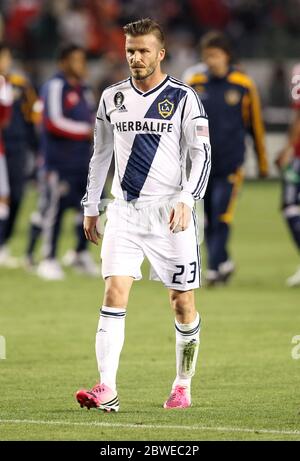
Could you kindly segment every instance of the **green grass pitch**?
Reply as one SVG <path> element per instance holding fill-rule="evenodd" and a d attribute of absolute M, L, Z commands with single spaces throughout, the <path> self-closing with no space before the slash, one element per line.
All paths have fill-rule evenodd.
<path fill-rule="evenodd" d="M 80 408 L 74 399 L 74 392 L 81 387 L 94 385 L 98 378 L 94 349 L 94 339 L 103 292 L 103 280 L 91 280 L 69 271 L 65 282 L 44 282 L 20 269 L 14 270 L 0 269 L 0 334 L 6 338 L 6 360 L 0 360 L 0 440 L 296 440 L 300 440 L 300 361 L 292 358 L 292 338 L 300 333 L 300 290 L 285 288 L 285 278 L 295 270 L 299 260 L 281 217 L 279 209 L 280 185 L 275 182 L 245 184 L 239 200 L 232 241 L 232 253 L 238 267 L 237 273 L 229 286 L 212 290 L 202 289 L 197 291 L 197 305 L 202 317 L 201 345 L 197 373 L 193 380 L 193 407 L 188 410 L 167 411 L 162 408 L 162 403 L 169 393 L 174 376 L 174 338 L 173 317 L 168 304 L 167 290 L 158 282 L 148 282 L 148 265 L 144 264 L 144 280 L 133 285 L 126 324 L 126 340 L 122 355 L 118 378 L 118 384 L 121 407 L 119 414 L 104 414 L 95 410 L 88 411 Z M 28 215 L 34 204 L 34 195 L 31 191 L 27 196 L 12 245 L 13 253 L 21 256 L 25 243 Z M 71 231 L 72 219 L 68 213 L 60 248 L 61 255 L 72 243 Z M 99 248 L 93 247 L 93 253 L 97 256 Z"/>

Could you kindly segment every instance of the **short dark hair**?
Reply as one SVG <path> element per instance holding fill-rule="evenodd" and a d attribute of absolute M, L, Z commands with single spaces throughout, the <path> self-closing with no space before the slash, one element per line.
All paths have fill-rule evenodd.
<path fill-rule="evenodd" d="M 68 58 L 72 53 L 76 51 L 80 51 L 86 54 L 86 50 L 84 48 L 79 45 L 72 43 L 68 43 L 70 44 L 62 44 L 58 49 L 56 54 L 57 58 L 58 61 L 62 61 Z"/>
<path fill-rule="evenodd" d="M 129 35 L 135 37 L 143 35 L 146 35 L 151 33 L 155 35 L 160 42 L 164 49 L 165 43 L 165 39 L 163 30 L 159 23 L 150 18 L 144 18 L 133 22 L 126 24 L 123 28 L 125 35 Z"/>
<path fill-rule="evenodd" d="M 230 61 L 234 60 L 233 59 L 233 53 L 232 48 L 230 42 L 226 36 L 221 32 L 217 31 L 210 31 L 203 36 L 200 42 L 200 52 L 204 52 L 202 51 L 208 48 L 218 48 L 224 51 L 229 57 Z"/>

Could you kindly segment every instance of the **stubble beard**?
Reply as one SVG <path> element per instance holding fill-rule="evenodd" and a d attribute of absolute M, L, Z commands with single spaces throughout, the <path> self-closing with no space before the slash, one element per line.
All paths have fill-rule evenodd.
<path fill-rule="evenodd" d="M 147 69 L 146 69 L 146 74 L 139 74 L 139 70 L 140 69 L 131 69 L 131 71 L 132 77 L 136 80 L 140 80 L 138 81 L 144 80 L 153 74 L 155 70 L 155 66 L 152 67 L 152 66 Z M 140 70 L 145 70 L 144 68 L 141 68 Z"/>

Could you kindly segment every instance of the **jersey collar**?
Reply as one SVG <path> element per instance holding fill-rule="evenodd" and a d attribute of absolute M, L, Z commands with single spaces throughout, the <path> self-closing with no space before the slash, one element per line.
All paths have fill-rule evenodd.
<path fill-rule="evenodd" d="M 140 95 L 144 97 L 145 97 L 155 92 L 161 88 L 169 79 L 169 75 L 167 75 L 165 79 L 160 83 L 156 86 L 150 90 L 146 92 L 143 92 L 141 91 L 137 88 L 136 87 L 133 82 L 132 77 L 130 77 L 130 83 L 133 89 Z"/>
<path fill-rule="evenodd" d="M 229 74 L 234 71 L 234 67 L 231 65 L 229 65 L 228 69 L 226 74 L 222 77 L 215 76 L 208 71 L 207 70 L 208 77 L 209 75 L 210 80 L 218 81 L 222 81 L 227 80 Z"/>

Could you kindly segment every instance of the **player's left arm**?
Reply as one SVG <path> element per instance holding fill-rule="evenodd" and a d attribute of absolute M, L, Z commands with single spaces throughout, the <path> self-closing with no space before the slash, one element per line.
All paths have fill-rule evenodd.
<path fill-rule="evenodd" d="M 176 207 L 171 211 L 170 220 L 170 231 L 177 232 L 186 230 L 190 222 L 192 209 L 195 201 L 203 198 L 207 186 L 211 165 L 211 153 L 209 133 L 208 119 L 202 104 L 197 95 L 193 90 L 189 90 L 184 100 L 182 110 L 182 128 L 183 138 L 182 142 L 187 150 L 191 161 L 191 167 L 189 177 L 184 180 L 178 203 Z"/>
<path fill-rule="evenodd" d="M 275 161 L 275 165 L 281 170 L 288 166 L 294 155 L 295 148 L 300 147 L 300 109 L 294 113 L 294 118 L 289 129 L 288 138 L 287 143 L 284 148 L 280 150 Z"/>
<path fill-rule="evenodd" d="M 38 131 L 38 126 L 42 123 L 42 118 L 43 104 L 41 100 L 38 96 L 35 90 L 30 81 L 26 80 L 25 84 L 23 88 L 22 105 L 21 107 L 24 119 L 26 123 L 26 139 L 28 147 L 30 148 L 35 157 L 38 155 L 39 146 Z"/>
<path fill-rule="evenodd" d="M 1 74 L 0 76 L 0 128 L 5 128 L 8 124 L 10 120 L 12 111 L 13 97 L 12 89 L 11 86 Z"/>
<path fill-rule="evenodd" d="M 264 123 L 262 118 L 261 105 L 260 98 L 255 84 L 252 80 L 249 90 L 249 97 L 250 103 L 249 107 L 250 111 L 250 133 L 253 137 L 258 164 L 259 173 L 260 177 L 266 177 L 268 174 L 268 163 L 265 142 L 265 130 Z"/>

